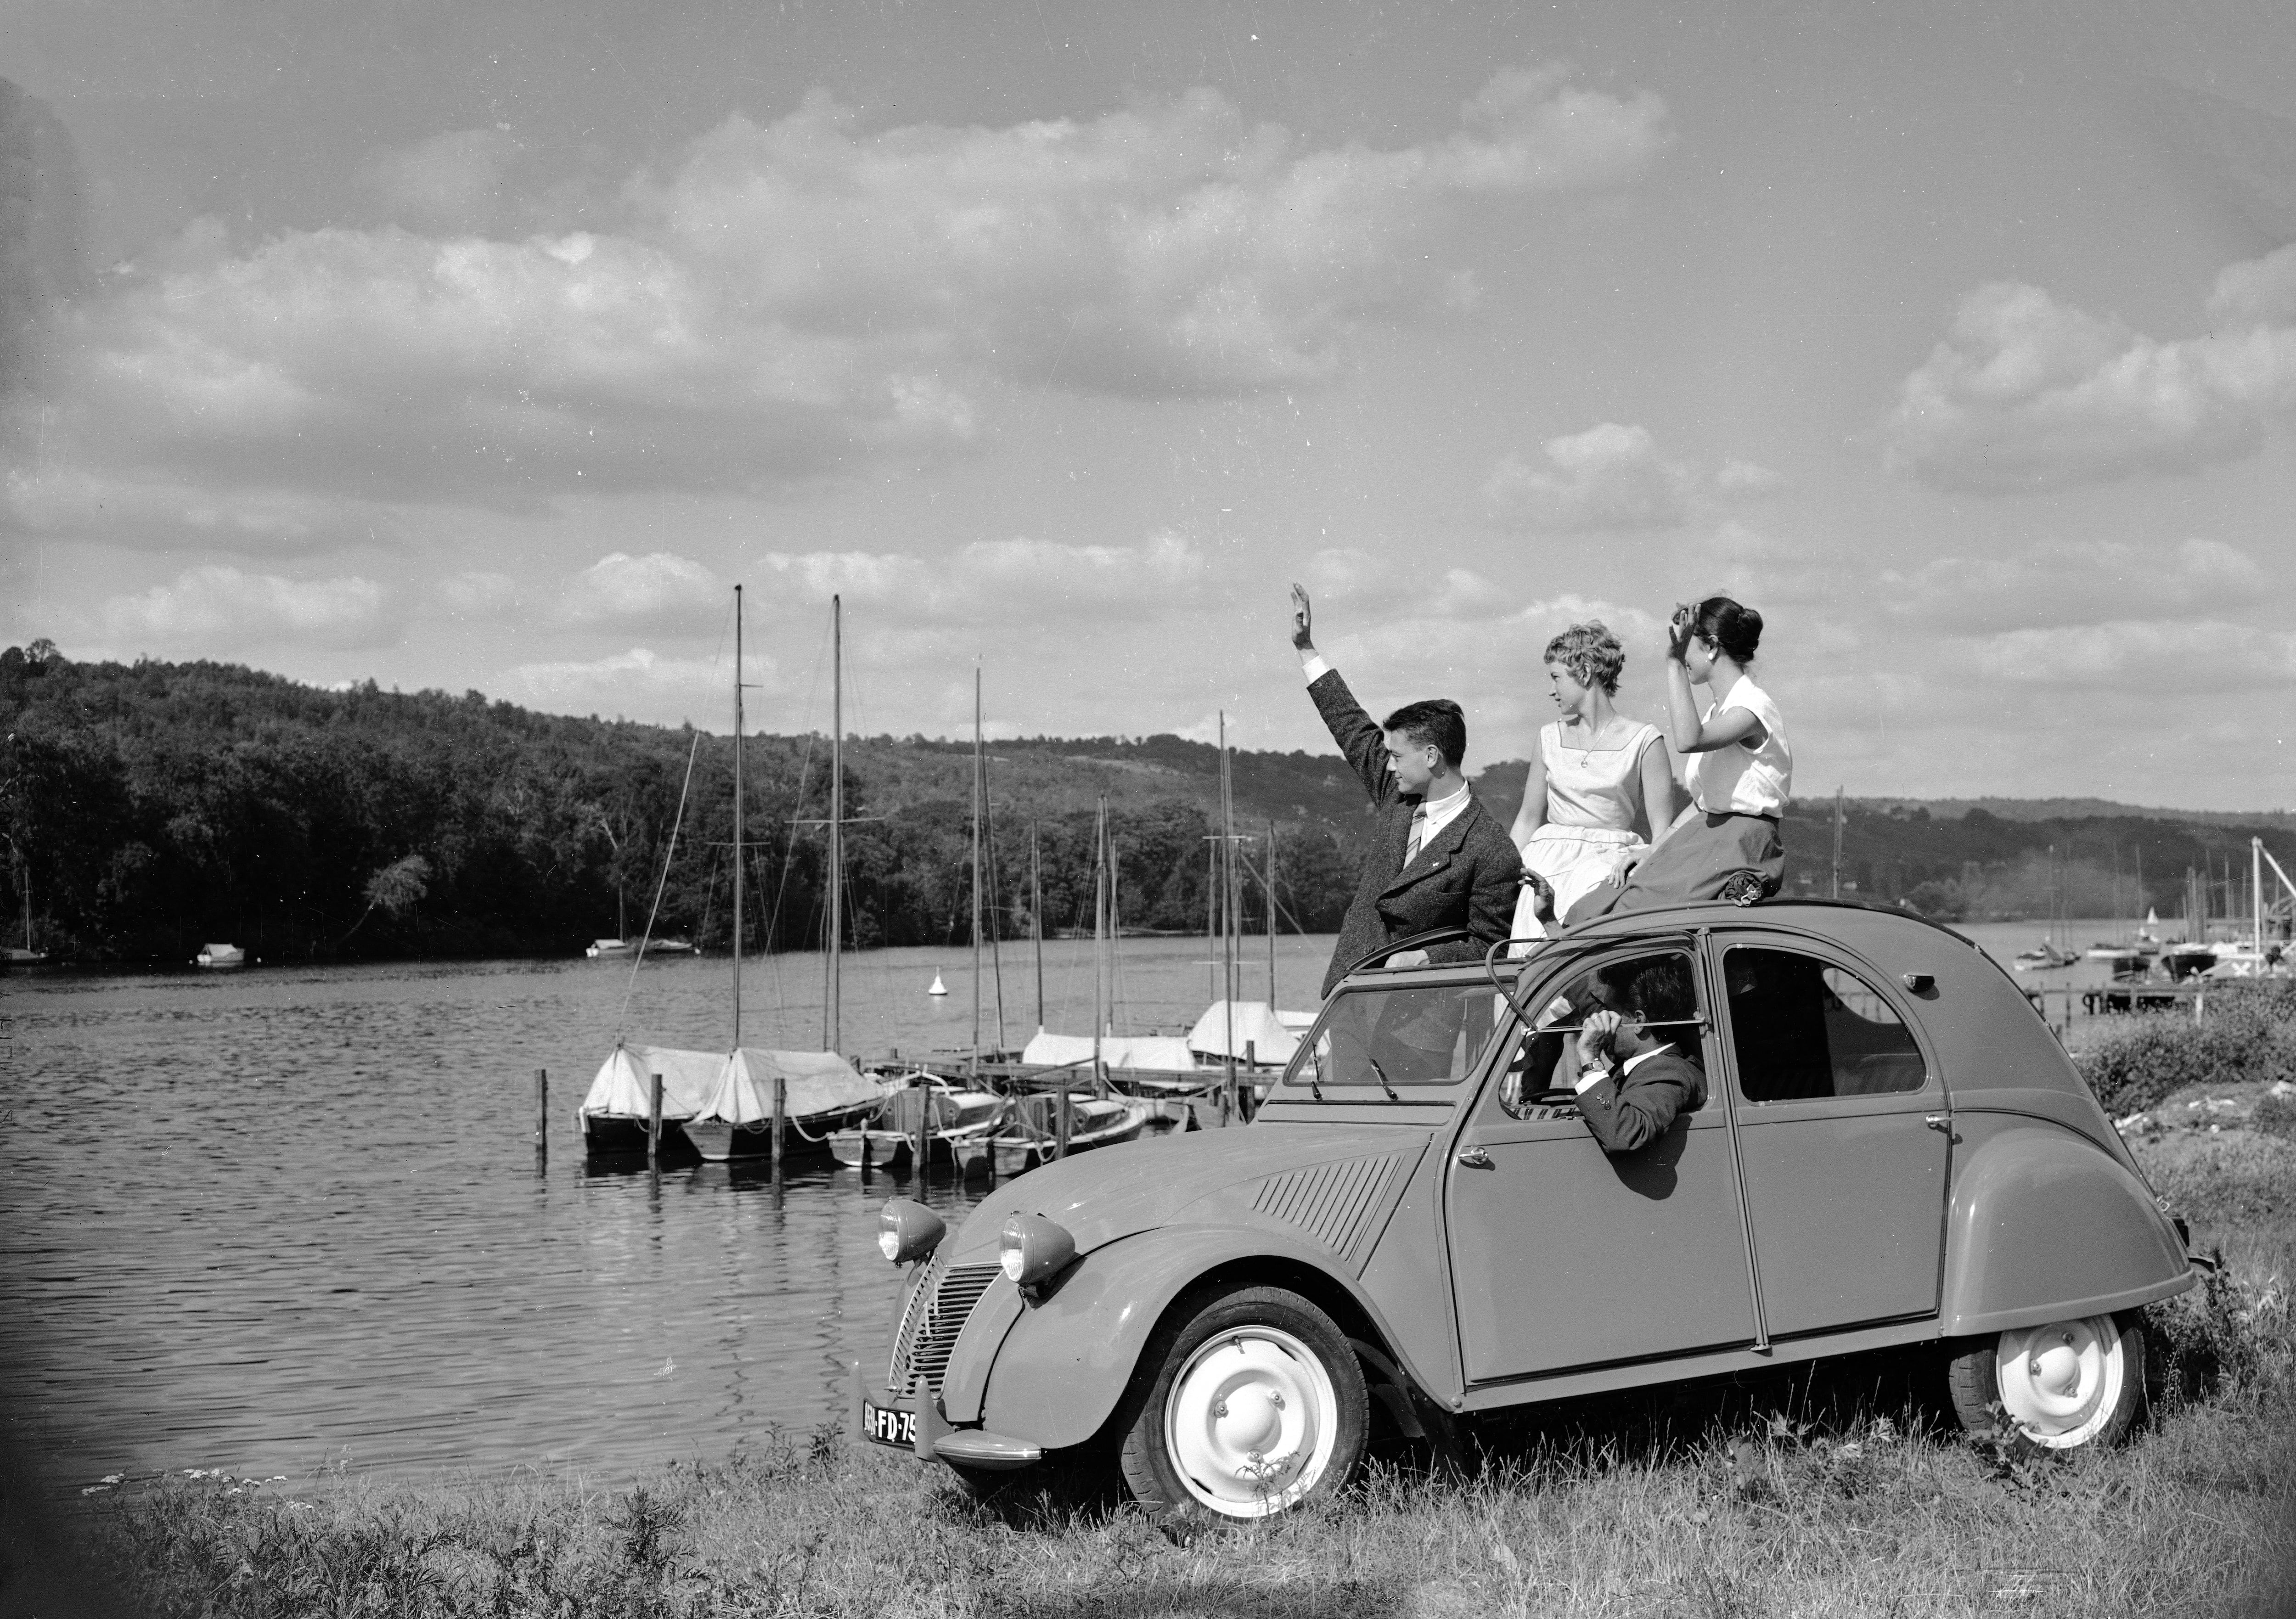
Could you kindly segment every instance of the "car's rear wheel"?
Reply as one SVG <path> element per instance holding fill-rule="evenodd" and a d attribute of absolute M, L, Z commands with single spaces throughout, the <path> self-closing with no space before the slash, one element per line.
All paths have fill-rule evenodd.
<path fill-rule="evenodd" d="M 1312 1301 L 1283 1288 L 1247 1286 L 1208 1297 L 1152 1337 L 1142 1364 L 1152 1371 L 1122 1438 L 1119 1458 L 1127 1488 L 1146 1509 L 1218 1525 L 1263 1519 L 1342 1489 L 1363 1452 L 1369 1402 L 1361 1367 L 1336 1322 Z"/>
<path fill-rule="evenodd" d="M 1973 1343 L 1955 1355 L 1949 1369 L 1949 1388 L 1958 1419 L 1972 1432 L 1992 1430 L 2028 1455 L 2111 1446 L 2127 1435 L 2142 1402 L 2144 1368 L 2144 1335 L 2136 1316 L 2077 1318 L 2005 1332 Z"/>

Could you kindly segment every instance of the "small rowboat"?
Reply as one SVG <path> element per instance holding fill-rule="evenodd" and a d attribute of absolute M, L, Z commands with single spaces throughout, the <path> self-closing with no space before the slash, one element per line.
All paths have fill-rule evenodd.
<path fill-rule="evenodd" d="M 954 1088 L 932 1075 L 919 1073 L 906 1088 L 890 1092 L 863 1126 L 834 1132 L 828 1140 L 832 1154 L 843 1166 L 905 1172 L 914 1168 L 921 1124 L 926 1139 L 926 1161 L 929 1167 L 954 1167 L 966 1175 L 987 1174 L 991 1167 L 989 1142 L 1008 1120 L 1010 1101 L 992 1092 Z"/>
<path fill-rule="evenodd" d="M 993 1141 L 995 1169 L 1000 1178 L 1021 1173 L 1054 1157 L 1057 1147 L 1059 1095 L 1036 1094 L 1020 1100 L 1010 1124 Z M 1069 1155 L 1139 1138 L 1152 1110 L 1150 1104 L 1125 1097 L 1096 1098 L 1089 1092 L 1069 1092 L 1070 1121 L 1067 1150 Z"/>

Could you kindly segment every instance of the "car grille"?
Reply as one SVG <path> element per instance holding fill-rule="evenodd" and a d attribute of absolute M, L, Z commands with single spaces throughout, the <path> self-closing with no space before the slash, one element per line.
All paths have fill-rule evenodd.
<path fill-rule="evenodd" d="M 922 1386 L 938 1393 L 955 1340 L 978 1302 L 1001 1270 L 995 1263 L 947 1267 L 936 1256 L 906 1305 L 896 1337 L 889 1379 L 889 1393 L 897 1399 L 915 1392 Z"/>

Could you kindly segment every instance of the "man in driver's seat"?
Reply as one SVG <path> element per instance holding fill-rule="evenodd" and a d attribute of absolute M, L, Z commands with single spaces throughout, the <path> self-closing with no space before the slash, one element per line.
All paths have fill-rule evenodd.
<path fill-rule="evenodd" d="M 1598 975 L 1604 1008 L 1587 1015 L 1577 1040 L 1579 1075 L 1574 1083 L 1579 1111 L 1592 1134 L 1608 1153 L 1634 1151 L 1662 1136 L 1677 1116 L 1702 1107 L 1707 1092 L 1701 1066 L 1685 1055 L 1679 1041 L 1696 1051 L 1697 1006 L 1683 957 L 1670 954 L 1624 962 Z"/>

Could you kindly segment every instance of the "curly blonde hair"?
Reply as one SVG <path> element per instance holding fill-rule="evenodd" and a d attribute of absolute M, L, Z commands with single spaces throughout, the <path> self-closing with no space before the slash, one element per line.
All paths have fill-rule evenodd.
<path fill-rule="evenodd" d="M 1562 664 L 1582 686 L 1599 686 L 1607 693 L 1615 695 L 1626 661 L 1625 651 L 1615 635 L 1599 620 L 1571 625 L 1547 642 L 1543 661 Z"/>

